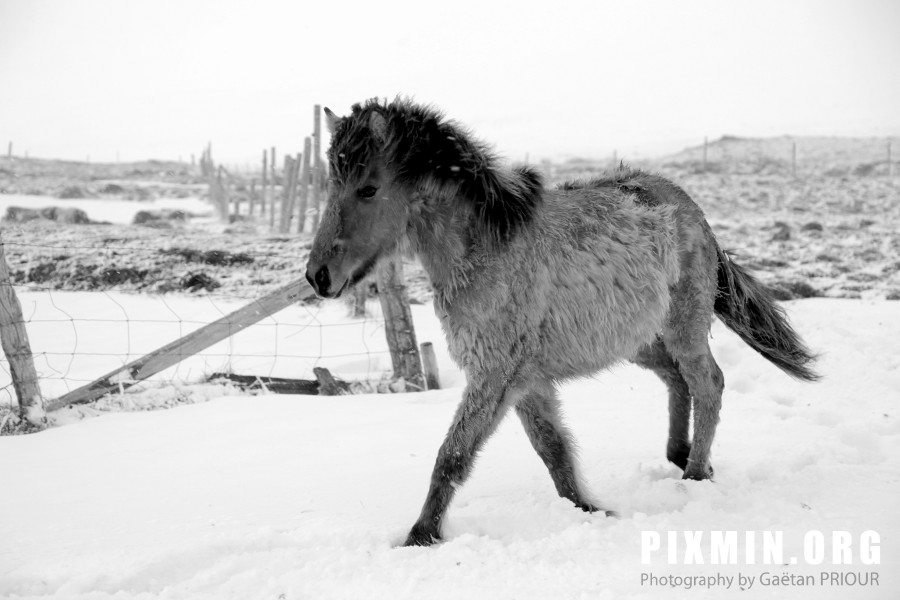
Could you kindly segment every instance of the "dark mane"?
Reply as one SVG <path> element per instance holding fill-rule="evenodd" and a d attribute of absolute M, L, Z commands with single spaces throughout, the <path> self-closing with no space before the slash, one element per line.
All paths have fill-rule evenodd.
<path fill-rule="evenodd" d="M 338 181 L 345 182 L 361 176 L 364 169 L 377 157 L 381 158 L 396 180 L 411 187 L 430 186 L 453 190 L 457 196 L 470 203 L 479 217 L 491 231 L 505 238 L 530 221 L 542 198 L 543 182 L 539 173 L 524 165 L 509 170 L 502 169 L 497 158 L 486 145 L 474 139 L 459 125 L 446 119 L 436 110 L 401 99 L 388 103 L 373 99 L 353 106 L 351 114 L 342 120 L 333 135 L 329 158 L 332 174 Z M 372 113 L 378 113 L 386 123 L 385 131 L 379 133 L 372 129 Z"/>

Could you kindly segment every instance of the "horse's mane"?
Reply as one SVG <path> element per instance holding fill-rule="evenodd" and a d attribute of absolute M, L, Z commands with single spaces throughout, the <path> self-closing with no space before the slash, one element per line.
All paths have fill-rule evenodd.
<path fill-rule="evenodd" d="M 486 226 L 501 238 L 505 238 L 530 221 L 542 199 L 543 183 L 540 173 L 526 166 L 518 166 L 509 170 L 499 167 L 499 160 L 485 144 L 475 139 L 461 126 L 447 119 L 437 110 L 400 98 L 389 103 L 372 99 L 361 105 L 355 103 L 349 116 L 342 119 L 333 134 L 329 157 L 332 173 L 339 181 L 346 182 L 359 177 L 374 158 L 379 157 L 397 181 L 412 187 L 440 188 L 469 203 Z M 375 122 L 383 123 L 383 131 L 373 124 L 373 114 L 378 115 Z"/>

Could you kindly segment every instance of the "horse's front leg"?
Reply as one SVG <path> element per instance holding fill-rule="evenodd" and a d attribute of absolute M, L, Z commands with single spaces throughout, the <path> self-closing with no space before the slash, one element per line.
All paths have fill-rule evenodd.
<path fill-rule="evenodd" d="M 496 428 L 508 408 L 508 401 L 504 398 L 505 386 L 482 379 L 479 383 L 470 382 L 465 389 L 462 402 L 457 410 L 454 420 L 438 453 L 425 503 L 419 517 L 406 539 L 404 546 L 428 546 L 440 540 L 441 523 L 456 489 L 467 479 L 477 453 Z"/>

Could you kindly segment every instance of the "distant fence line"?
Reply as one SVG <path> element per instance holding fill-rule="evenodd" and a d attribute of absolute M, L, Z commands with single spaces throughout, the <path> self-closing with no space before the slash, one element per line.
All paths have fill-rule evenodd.
<path fill-rule="evenodd" d="M 259 179 L 231 173 L 222 165 L 217 166 L 212 157 L 212 143 L 208 144 L 201 154 L 200 167 L 202 176 L 207 179 L 210 199 L 223 221 L 259 217 L 272 230 L 281 233 L 302 233 L 308 231 L 314 233 L 317 229 L 326 187 L 325 165 L 321 157 L 321 105 L 314 105 L 313 133 L 303 140 L 303 151 L 294 155 L 285 154 L 280 172 L 278 167 L 276 146 L 263 150 Z"/>

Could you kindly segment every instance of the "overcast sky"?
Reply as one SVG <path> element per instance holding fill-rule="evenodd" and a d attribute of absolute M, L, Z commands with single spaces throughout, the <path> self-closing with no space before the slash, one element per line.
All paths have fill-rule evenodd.
<path fill-rule="evenodd" d="M 580 156 L 653 155 L 727 134 L 758 136 L 789 134 L 860 135 L 900 135 L 900 4 L 899 0 L 599 1 L 354 1 L 325 0 L 284 2 L 209 0 L 0 0 L 0 152 L 12 139 L 16 155 L 98 160 L 189 157 L 211 139 L 217 160 L 232 164 L 255 162 L 264 146 L 296 153 L 311 130 L 313 104 L 320 103 L 341 114 L 366 97 L 405 95 L 436 105 L 513 160 Z"/>

